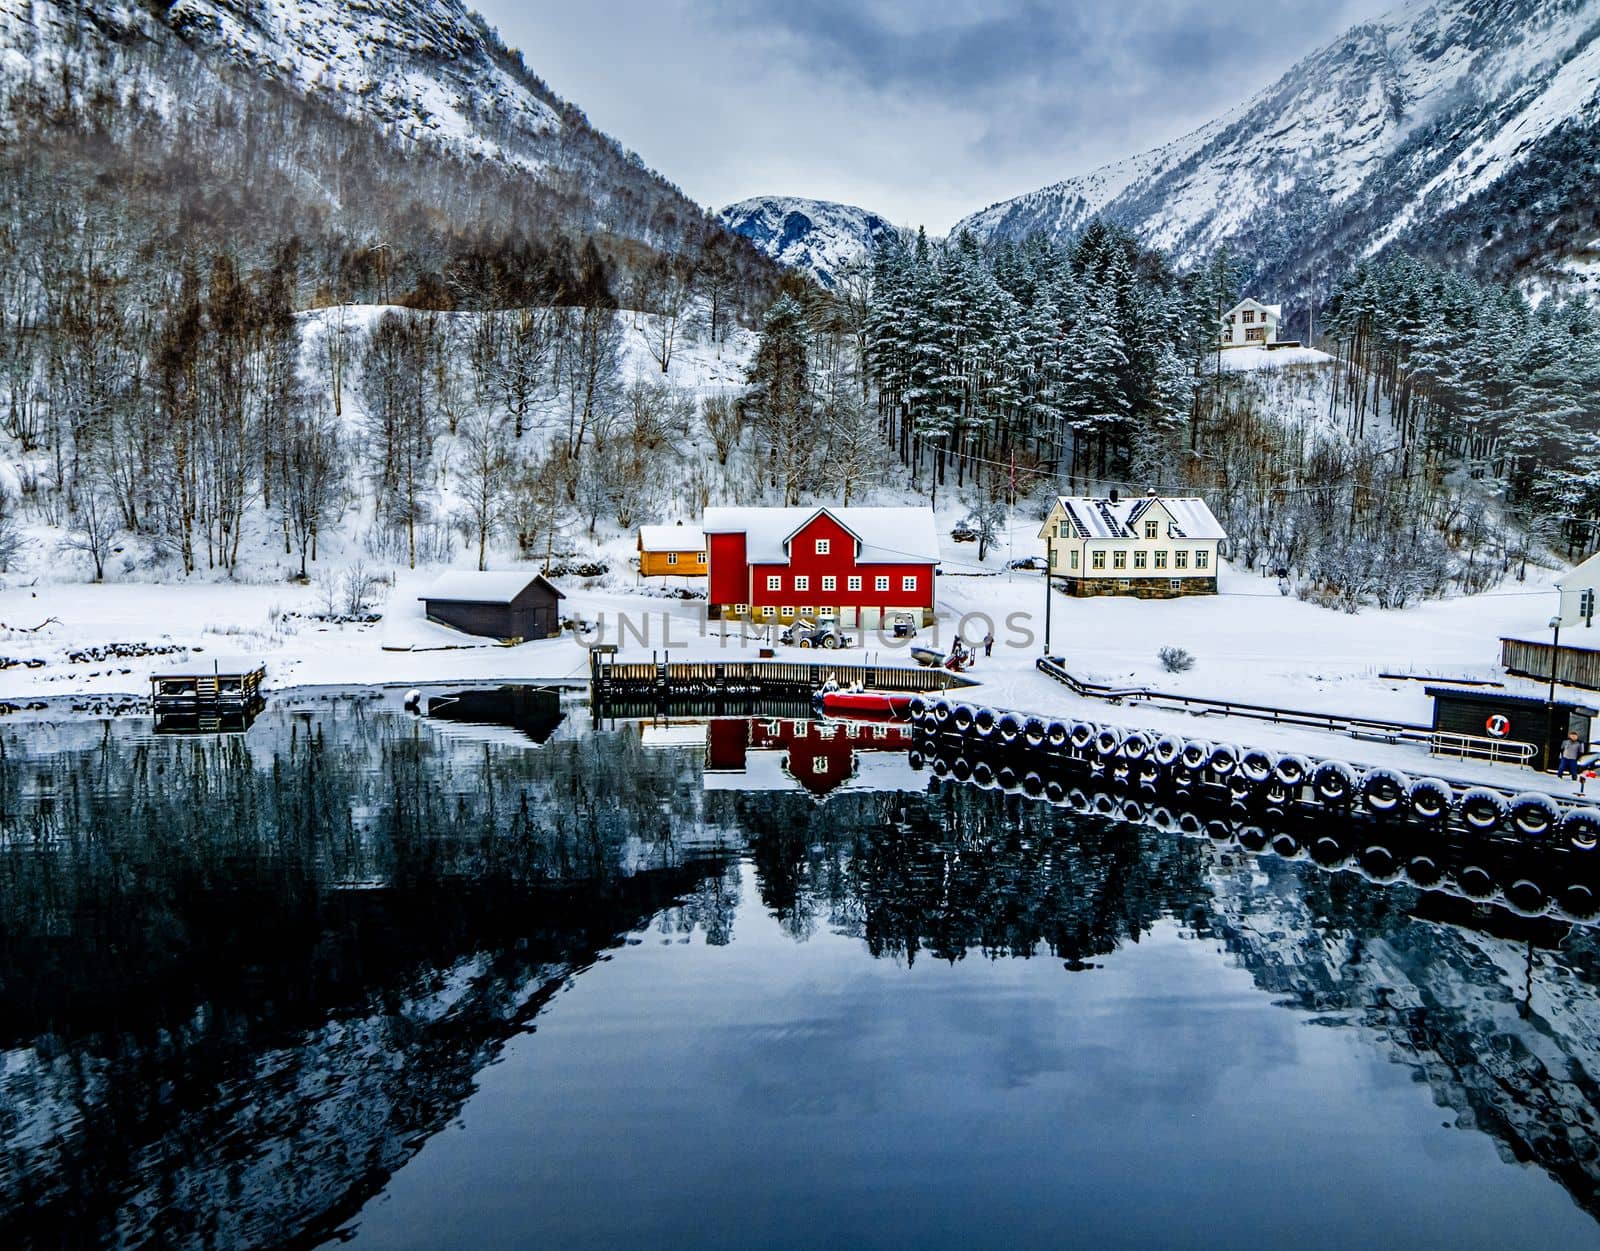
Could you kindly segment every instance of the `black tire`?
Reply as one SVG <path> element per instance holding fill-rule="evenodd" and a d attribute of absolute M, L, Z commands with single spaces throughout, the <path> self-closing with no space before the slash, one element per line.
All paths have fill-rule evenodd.
<path fill-rule="evenodd" d="M 1368 810 L 1376 815 L 1385 817 L 1397 814 L 1404 808 L 1411 781 L 1401 772 L 1386 768 L 1378 768 L 1370 771 L 1362 780 L 1361 789 L 1363 800 Z"/>
<path fill-rule="evenodd" d="M 1489 833 L 1495 831 L 1507 817 L 1508 806 L 1502 795 L 1487 788 L 1478 787 L 1470 789 L 1462 796 L 1458 808 L 1462 821 L 1472 830 L 1479 833 Z"/>
<path fill-rule="evenodd" d="M 1434 823 L 1445 820 L 1450 815 L 1454 794 L 1452 788 L 1440 779 L 1432 778 L 1422 778 L 1413 782 L 1408 793 L 1408 799 L 1413 813 L 1421 822 Z"/>
<path fill-rule="evenodd" d="M 1312 783 L 1319 799 L 1330 807 L 1342 807 L 1351 803 L 1358 789 L 1358 781 L 1355 771 L 1348 765 L 1338 760 L 1327 760 L 1318 765 L 1313 774 Z"/>
<path fill-rule="evenodd" d="M 1590 808 L 1572 809 L 1562 818 L 1561 834 L 1573 849 L 1579 851 L 1593 851 L 1600 843 L 1600 809 Z"/>
<path fill-rule="evenodd" d="M 1562 816 L 1560 808 L 1551 797 L 1539 792 L 1525 792 L 1514 799 L 1510 806 L 1510 816 L 1513 826 L 1518 833 L 1530 839 L 1543 839 L 1559 826 Z"/>

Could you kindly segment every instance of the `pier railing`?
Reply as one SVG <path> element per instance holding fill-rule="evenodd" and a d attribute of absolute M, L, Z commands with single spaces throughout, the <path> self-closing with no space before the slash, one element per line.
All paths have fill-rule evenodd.
<path fill-rule="evenodd" d="M 771 660 L 739 661 L 618 661 L 609 656 L 596 655 L 590 676 L 597 699 L 681 698 L 696 699 L 759 695 L 807 698 L 830 680 L 841 686 L 861 685 L 872 689 L 921 694 L 940 692 L 976 685 L 970 678 L 942 669 L 860 663 L 807 663 Z"/>

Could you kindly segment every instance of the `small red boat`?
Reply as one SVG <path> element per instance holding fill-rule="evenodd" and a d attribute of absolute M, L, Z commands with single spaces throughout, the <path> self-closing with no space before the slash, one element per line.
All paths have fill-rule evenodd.
<path fill-rule="evenodd" d="M 908 693 L 867 690 L 834 689 L 820 692 L 816 701 L 822 712 L 828 715 L 879 719 L 908 720 L 910 704 L 916 696 Z"/>

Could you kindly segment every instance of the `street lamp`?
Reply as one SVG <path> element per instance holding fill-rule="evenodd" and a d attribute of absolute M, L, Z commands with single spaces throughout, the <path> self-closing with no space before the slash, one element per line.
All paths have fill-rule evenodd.
<path fill-rule="evenodd" d="M 1559 633 L 1562 622 L 1560 615 L 1552 616 L 1548 624 L 1553 632 L 1551 667 L 1549 685 L 1548 702 L 1553 706 L 1555 699 L 1555 693 L 1559 646 Z"/>

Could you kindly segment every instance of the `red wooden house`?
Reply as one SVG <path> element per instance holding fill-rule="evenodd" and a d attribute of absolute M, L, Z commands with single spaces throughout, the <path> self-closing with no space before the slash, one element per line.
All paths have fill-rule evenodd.
<path fill-rule="evenodd" d="M 893 724 L 822 721 L 807 719 L 713 719 L 708 728 L 705 766 L 708 790 L 718 788 L 711 775 L 729 775 L 741 790 L 797 785 L 819 799 L 860 776 L 869 756 L 883 754 L 908 770 L 902 759 L 914 741 L 909 727 Z M 890 778 L 887 770 L 873 775 L 879 782 L 903 784 L 898 774 Z M 913 773 L 908 789 L 922 789 Z M 763 769 L 763 757 L 775 763 L 776 769 Z"/>
<path fill-rule="evenodd" d="M 708 547 L 708 615 L 712 619 L 786 623 L 798 617 L 837 621 L 843 628 L 877 628 L 903 614 L 919 625 L 932 624 L 935 605 L 935 570 L 939 560 L 937 530 L 931 508 L 791 507 L 787 508 L 711 508 L 706 511 L 703 527 Z"/>

